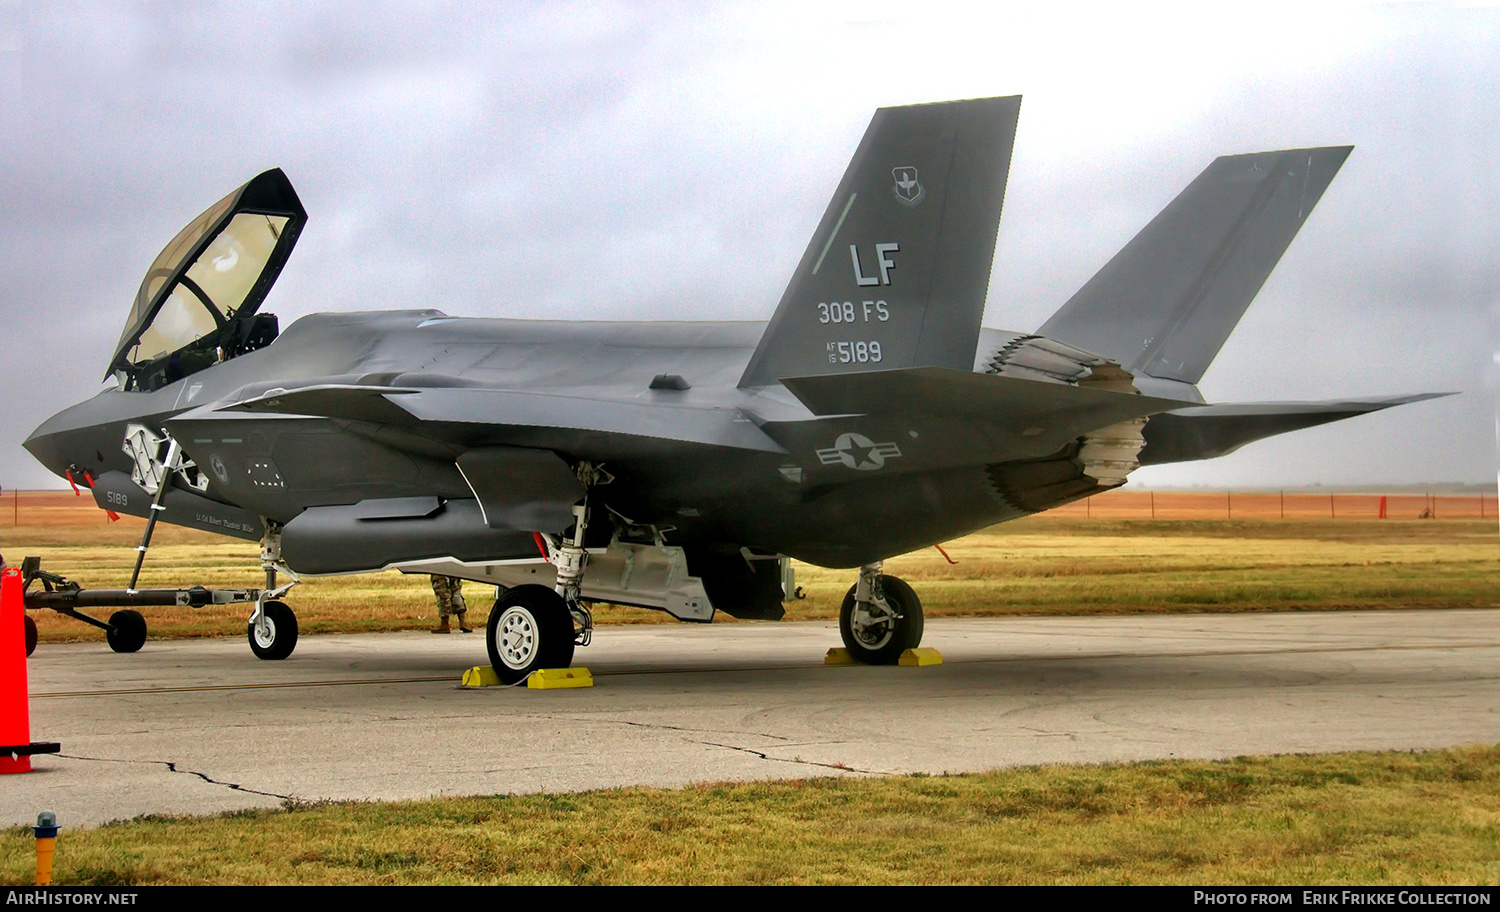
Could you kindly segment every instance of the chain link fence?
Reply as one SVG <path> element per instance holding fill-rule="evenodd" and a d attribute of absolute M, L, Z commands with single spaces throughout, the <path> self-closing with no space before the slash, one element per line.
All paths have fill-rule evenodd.
<path fill-rule="evenodd" d="M 1436 519 L 1500 519 L 1500 507 L 1495 494 L 1428 493 L 1311 493 L 1306 491 L 1240 492 L 1115 490 L 1048 511 L 1047 515 L 1078 518 L 1125 519 Z"/>

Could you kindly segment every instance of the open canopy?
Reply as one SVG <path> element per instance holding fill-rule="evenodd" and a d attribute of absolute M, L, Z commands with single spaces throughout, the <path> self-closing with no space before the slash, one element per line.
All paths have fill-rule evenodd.
<path fill-rule="evenodd" d="M 180 232 L 155 259 L 142 282 L 107 373 L 122 371 L 133 377 L 150 365 L 191 354 L 209 355 L 256 313 L 285 263 L 308 217 L 291 184 L 280 168 L 260 174 L 203 212 Z"/>

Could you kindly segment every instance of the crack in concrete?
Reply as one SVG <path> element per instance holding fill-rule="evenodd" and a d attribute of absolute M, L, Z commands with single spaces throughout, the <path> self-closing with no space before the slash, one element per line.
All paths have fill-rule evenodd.
<path fill-rule="evenodd" d="M 778 741 L 792 741 L 790 737 L 761 732 L 749 731 L 706 729 L 667 725 L 658 723 L 648 723 L 625 720 L 608 720 L 633 727 L 699 734 L 715 731 L 731 734 L 746 734 Z"/>
<path fill-rule="evenodd" d="M 826 763 L 795 758 L 790 759 L 771 756 L 764 752 L 736 745 L 700 740 L 700 744 L 722 748 L 747 753 L 769 762 L 788 763 L 820 767 L 837 770 L 841 772 L 847 772 L 878 776 L 888 774 L 878 771 L 855 768 L 841 763 Z"/>
<path fill-rule="evenodd" d="M 748 753 L 768 762 L 787 763 L 811 766 L 867 775 L 888 775 L 880 771 L 855 768 L 841 763 L 825 763 L 794 758 L 790 759 L 772 756 L 764 752 L 736 745 L 696 739 L 694 743 Z M 792 737 L 760 732 L 749 732 L 734 730 L 705 729 L 616 719 L 592 720 L 633 727 L 690 734 L 701 734 L 715 731 L 728 734 L 746 734 L 783 742 L 793 742 Z M 558 721 L 555 717 L 541 716 L 549 721 Z"/>
<path fill-rule="evenodd" d="M 176 762 L 157 760 L 139 760 L 116 758 L 102 758 L 58 753 L 54 755 L 61 758 L 92 762 L 106 762 L 163 765 L 169 772 L 196 777 L 209 784 L 225 787 L 232 790 L 279 799 L 289 804 L 301 804 L 302 800 L 291 796 L 257 790 L 235 783 L 216 780 L 203 773 L 193 770 L 179 769 Z"/>
<path fill-rule="evenodd" d="M 710 729 L 617 719 L 606 719 L 587 717 L 586 721 L 657 730 L 694 734 L 719 733 L 739 735 L 743 734 L 773 740 L 788 742 L 794 741 L 791 737 L 756 731 Z M 580 722 L 580 717 L 560 717 L 544 714 L 531 716 L 531 718 L 543 719 L 550 722 Z"/>

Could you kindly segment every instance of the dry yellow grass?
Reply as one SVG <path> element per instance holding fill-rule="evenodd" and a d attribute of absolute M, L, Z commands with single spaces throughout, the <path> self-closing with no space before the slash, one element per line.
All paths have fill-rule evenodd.
<path fill-rule="evenodd" d="M 1360 753 L 1094 766 L 1051 766 L 959 776 L 813 780 L 436 800 L 387 804 L 340 804 L 183 819 L 149 818 L 87 830 L 65 830 L 59 839 L 54 883 L 61 885 L 220 884 L 1052 884 L 1496 884 L 1500 879 L 1500 747 L 1477 747 L 1444 751 Z M 0 831 L 0 882 L 25 884 L 31 870 L 32 838 L 27 830 Z"/>

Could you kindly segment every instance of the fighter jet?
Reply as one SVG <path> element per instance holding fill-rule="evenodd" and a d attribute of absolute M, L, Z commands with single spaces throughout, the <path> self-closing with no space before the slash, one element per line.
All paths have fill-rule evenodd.
<path fill-rule="evenodd" d="M 566 667 L 591 636 L 595 601 L 662 610 L 683 621 L 709 622 L 718 610 L 739 618 L 777 619 L 796 590 L 789 559 L 858 571 L 840 609 L 840 637 L 855 660 L 889 664 L 923 638 L 922 604 L 910 585 L 881 571 L 884 559 L 1121 486 L 1137 466 L 1215 457 L 1267 436 L 1362 414 L 1426 396 L 1327 402 L 1207 404 L 1196 384 L 1350 152 L 1346 145 L 1219 157 L 1035 333 L 980 327 L 1021 99 L 1004 97 L 878 109 L 769 322 L 560 322 L 459 318 L 433 309 L 312 314 L 284 329 L 260 307 L 302 232 L 308 216 L 281 170 L 263 172 L 194 219 L 156 258 L 140 287 L 106 374 L 114 386 L 44 422 L 24 444 L 52 472 L 89 482 L 100 507 L 260 542 L 267 586 L 255 592 L 246 634 L 257 657 L 284 659 L 296 646 L 296 616 L 281 599 L 298 576 L 398 570 L 451 575 L 500 587 L 486 627 L 489 659 L 502 682 L 518 682 L 538 668 Z"/>

